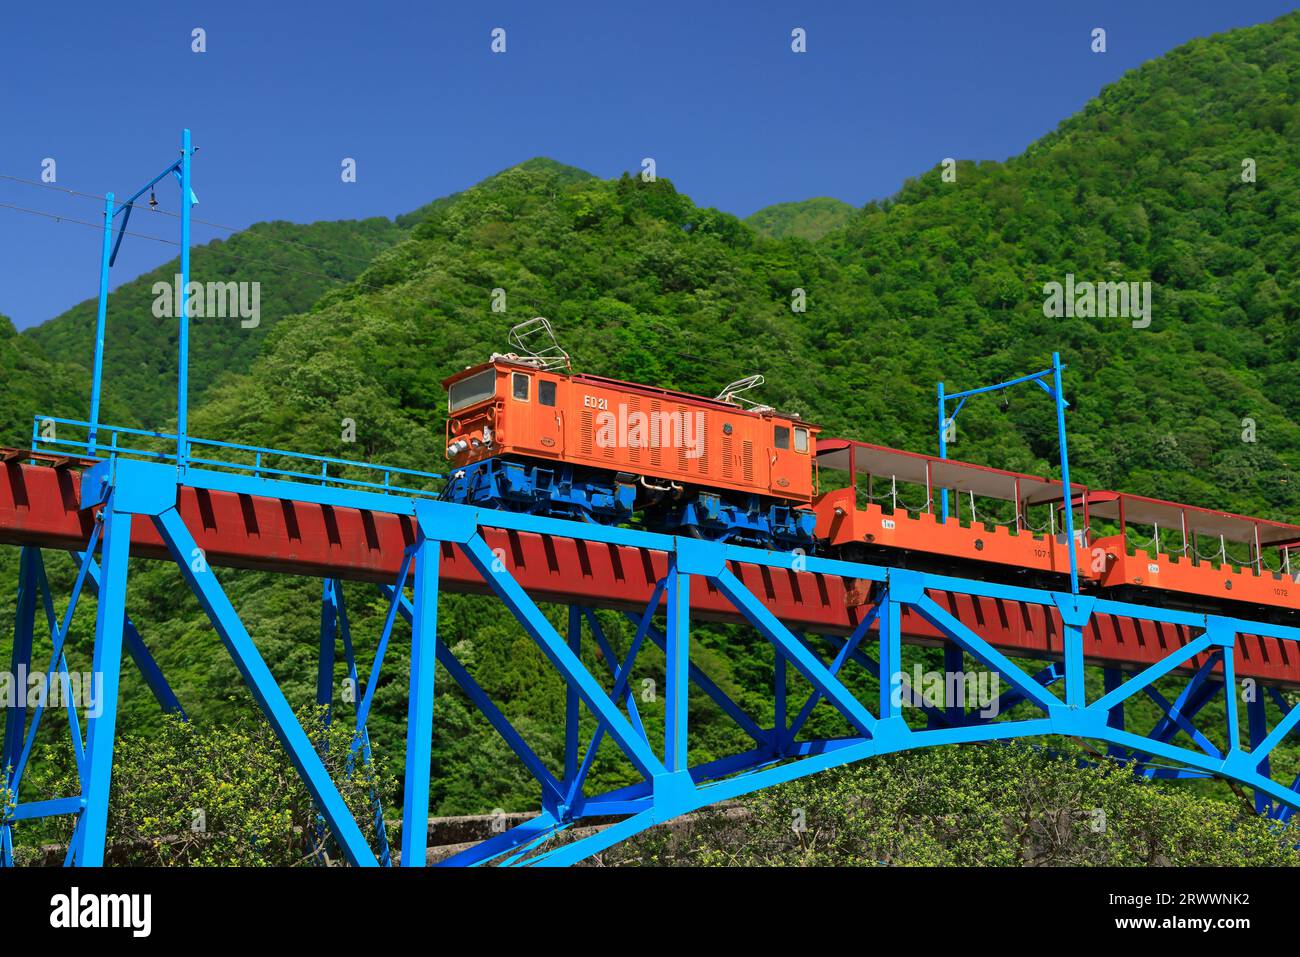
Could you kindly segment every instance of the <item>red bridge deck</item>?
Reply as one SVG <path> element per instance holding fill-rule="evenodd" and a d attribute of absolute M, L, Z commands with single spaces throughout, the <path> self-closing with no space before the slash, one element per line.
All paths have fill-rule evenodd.
<path fill-rule="evenodd" d="M 415 542 L 415 519 L 398 515 L 182 487 L 178 508 L 211 565 L 391 584 L 398 571 L 404 549 Z M 535 600 L 639 611 L 666 570 L 666 556 L 654 551 L 523 533 L 487 530 L 484 537 L 493 548 L 502 549 L 512 574 Z M 0 543 L 70 550 L 83 549 L 93 526 L 93 515 L 79 506 L 80 473 L 70 468 L 23 464 L 16 460 L 0 463 Z M 851 630 L 861 611 L 846 601 L 849 583 L 837 577 L 732 564 L 733 571 L 789 628 L 840 635 Z M 1012 601 L 937 593 L 935 598 L 971 629 L 1009 655 L 1060 658 L 1063 632 L 1055 609 Z M 1098 614 L 1084 634 L 1086 655 L 1091 662 L 1144 668 L 1196 637 L 1189 628 Z M 1246 635 L 1238 636 L 1237 672 L 1273 685 L 1300 688 L 1300 650 L 1274 638 Z M 445 545 L 440 587 L 463 592 L 487 592 L 484 582 L 460 552 Z M 740 621 L 740 616 L 712 586 L 692 599 L 692 615 L 703 620 Z M 152 524 L 138 520 L 133 527 L 132 556 L 160 559 L 169 557 Z M 918 643 L 938 642 L 938 632 L 917 616 L 905 615 L 902 625 L 906 640 Z"/>

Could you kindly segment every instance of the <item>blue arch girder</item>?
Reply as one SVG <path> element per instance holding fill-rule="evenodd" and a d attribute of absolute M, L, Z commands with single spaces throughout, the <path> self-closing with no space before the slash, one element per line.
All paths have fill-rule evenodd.
<path fill-rule="evenodd" d="M 1241 632 L 1300 642 L 1300 629 L 1070 594 L 467 506 L 425 499 L 116 458 L 93 469 L 83 482 L 83 507 L 105 505 L 94 667 L 106 676 L 102 713 L 88 716 L 82 795 L 35 810 L 79 815 L 71 858 L 83 865 L 103 863 L 120 663 L 124 645 L 129 543 L 133 520 L 152 521 L 236 664 L 351 864 L 380 863 L 342 799 L 175 506 L 178 484 L 413 516 L 419 532 L 396 581 L 385 589 L 391 607 L 356 721 L 363 728 L 395 617 L 412 623 L 401 862 L 412 867 L 426 863 L 436 661 L 538 780 L 542 811 L 536 818 L 451 858 L 447 864 L 573 864 L 649 827 L 698 809 L 826 769 L 883 754 L 936 745 L 1058 736 L 1101 742 L 1142 769 L 1166 761 L 1192 774 L 1221 776 L 1255 789 L 1261 809 L 1283 818 L 1300 805 L 1300 793 L 1267 775 L 1269 755 L 1300 721 L 1300 710 L 1272 695 L 1281 717 L 1268 728 L 1264 706 L 1248 697 L 1249 745 L 1242 747 L 1234 643 Z M 460 550 L 562 676 L 567 686 L 563 764 L 553 768 L 531 747 L 438 636 L 439 556 L 445 547 Z M 553 624 L 482 537 L 484 527 L 662 551 L 668 571 L 641 613 L 627 613 L 637 631 L 620 658 L 592 608 L 569 608 L 567 630 Z M 691 659 L 691 594 L 707 582 L 773 649 L 772 722 L 752 716 Z M 906 608 L 942 633 L 948 667 L 972 658 L 1012 687 L 1006 699 L 1018 716 L 987 720 L 950 701 L 918 709 L 928 724 L 913 729 L 906 719 L 900 624 Z M 732 570 L 733 563 L 879 582 L 868 620 L 847 637 L 798 635 L 779 620 Z M 1055 607 L 1065 625 L 1061 656 L 1031 675 L 932 598 L 943 591 Z M 1199 633 L 1187 644 L 1131 676 L 1109 667 L 1102 696 L 1087 701 L 1082 633 L 1099 613 L 1180 625 Z M 688 701 L 692 684 L 736 724 L 753 745 L 713 761 L 691 764 Z M 664 651 L 664 739 L 652 742 L 628 684 L 647 641 Z M 607 737 L 642 781 L 604 794 L 586 794 L 592 760 Z M 339 589 L 327 586 L 324 596 L 338 607 L 322 611 L 321 699 L 336 628 L 346 628 Z M 1125 728 L 1123 705 L 1139 694 L 1160 706 L 1163 716 L 1145 736 Z M 849 733 L 831 738 L 800 737 L 815 707 L 832 708 Z M 1222 748 L 1192 723 L 1210 700 L 1223 700 Z M 567 843 L 553 839 L 587 817 L 623 817 L 621 821 Z M 584 627 L 601 652 L 609 677 L 593 675 L 581 657 Z M 812 690 L 791 719 L 788 669 L 806 679 Z M 1175 672 L 1192 674 L 1186 687 L 1172 704 L 1154 686 Z M 879 691 L 864 697 L 846 685 L 848 667 L 863 668 Z M 596 718 L 596 731 L 581 749 L 577 719 L 583 706 Z M 30 575 L 23 580 L 19 618 L 36 608 Z M 5 753 L 16 750 L 15 711 L 7 713 Z M 350 678 L 357 681 L 349 634 L 346 641 Z M 1194 747 L 1173 743 L 1181 731 Z M 818 648 L 830 645 L 829 663 Z"/>

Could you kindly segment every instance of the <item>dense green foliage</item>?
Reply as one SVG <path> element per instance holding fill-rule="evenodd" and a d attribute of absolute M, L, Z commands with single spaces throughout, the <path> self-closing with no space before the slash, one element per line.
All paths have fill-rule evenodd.
<path fill-rule="evenodd" d="M 220 335 L 197 328 L 194 434 L 437 470 L 443 465 L 444 376 L 503 348 L 510 323 L 548 315 L 580 370 L 711 394 L 732 378 L 764 372 L 764 400 L 822 422 L 828 432 L 913 449 L 933 448 L 935 380 L 963 388 L 1043 368 L 1057 349 L 1066 360 L 1074 480 L 1279 518 L 1300 519 L 1300 433 L 1291 411 L 1300 395 L 1300 284 L 1300 19 L 1300 15 L 1190 44 L 1127 75 L 1054 132 L 1008 163 L 961 163 L 951 184 L 933 169 L 817 241 L 768 237 L 726 213 L 698 207 L 666 181 L 599 180 L 547 161 L 531 161 L 392 224 L 323 224 L 334 276 L 373 260 L 348 284 L 287 287 L 275 322 L 264 318 L 255 344 L 236 323 Z M 440 608 L 440 632 L 541 756 L 557 767 L 562 745 L 563 690 L 553 668 L 506 614 L 483 599 L 449 595 Z M 132 576 L 131 612 L 192 715 L 202 723 L 231 721 L 238 675 L 169 566 L 142 567 Z M 535 807 L 536 793 L 505 747 L 440 670 L 435 739 L 434 812 L 464 813 Z M 221 580 L 296 706 L 313 699 L 318 583 L 222 570 Z M 33 409 L 79 400 L 74 376 L 44 356 L 89 353 L 85 306 L 75 322 L 0 342 L 4 434 L 25 435 Z M 953 455 L 1028 472 L 1052 473 L 1056 430 L 1045 397 L 1033 390 L 1012 395 L 1009 407 L 973 400 L 963 413 Z M 130 389 L 109 394 L 117 412 L 154 425 L 169 413 L 171 342 L 145 306 L 149 276 L 114 315 L 144 324 L 112 359 Z M 739 628 L 701 627 L 693 634 L 692 657 L 761 721 L 771 722 L 772 651 Z M 1082 280 L 1152 281 L 1151 327 L 1135 329 L 1127 318 L 1045 319 L 1043 285 L 1071 274 Z M 380 758 L 397 774 L 405 715 L 405 647 L 399 626 L 376 697 L 371 726 Z M 692 760 L 707 760 L 745 744 L 706 700 L 691 699 Z M 348 587 L 363 674 L 385 609 L 370 590 Z M 125 728 L 155 730 L 161 722 L 137 675 L 125 671 Z M 606 743 L 592 775 L 592 790 L 634 780 Z M 0 548 L 0 617 L 12 615 L 14 550 Z M 91 601 L 83 601 L 69 655 L 88 662 Z M 662 656 L 650 649 L 635 678 L 662 681 Z M 652 736 L 662 731 L 662 700 L 639 704 Z M 832 735 L 844 729 L 822 704 L 810 727 Z M 602 616 L 617 653 L 627 648 L 625 623 Z M 53 583 L 66 594 L 72 572 L 51 563 Z M 595 674 L 608 668 L 588 642 L 583 654 Z M 1257 422 L 1257 442 L 1242 442 L 1243 418 Z M 1242 160 L 1256 161 L 1257 181 L 1242 182 Z M 343 419 L 356 421 L 356 443 L 342 441 Z M 260 227 L 226 245 L 269 239 Z M 506 314 L 491 310 L 496 288 L 506 292 Z M 258 257 L 291 255 L 268 241 Z M 795 313 L 796 289 L 806 292 L 807 310 Z"/>
<path fill-rule="evenodd" d="M 1293 866 L 1300 864 L 1300 824 L 1281 825 L 1255 816 L 1245 804 L 1219 801 L 1141 779 L 1112 766 L 1078 767 L 1071 761 L 1020 745 L 981 744 L 890 756 L 795 781 L 753 796 L 743 822 L 721 813 L 694 824 L 686 840 L 653 831 L 617 853 L 623 860 L 651 863 L 758 866 Z"/>
<path fill-rule="evenodd" d="M 803 201 L 779 203 L 764 208 L 747 217 L 744 222 L 762 235 L 776 239 L 792 237 L 813 241 L 819 239 L 827 233 L 846 225 L 855 217 L 856 209 L 844 201 L 827 197 L 818 197 Z"/>
<path fill-rule="evenodd" d="M 141 866 L 176 865 L 298 866 L 319 861 L 342 861 L 341 851 L 267 722 L 246 716 L 221 727 L 203 727 L 173 716 L 165 720 L 156 734 L 125 734 L 115 745 L 114 798 L 110 811 L 110 864 Z M 352 731 L 344 724 L 321 725 L 322 712 L 309 707 L 300 716 L 337 787 L 371 845 L 378 848 L 376 808 L 391 800 L 393 787 L 359 746 L 349 768 Z M 78 779 L 69 751 L 61 746 L 44 755 L 30 786 L 52 793 L 76 793 Z M 43 847 L 67 845 L 72 831 L 70 818 L 54 818 L 38 823 L 26 836 L 18 862 L 35 862 Z"/>

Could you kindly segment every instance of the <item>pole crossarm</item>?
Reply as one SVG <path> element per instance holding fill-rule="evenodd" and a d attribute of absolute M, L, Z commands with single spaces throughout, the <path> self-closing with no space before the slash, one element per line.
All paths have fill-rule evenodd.
<path fill-rule="evenodd" d="M 1056 413 L 1067 550 L 1069 560 L 1070 593 L 1079 595 L 1078 574 L 1073 512 L 1073 496 L 1070 478 L 1066 430 L 1065 412 L 1070 406 L 1064 395 L 1062 376 L 1066 366 L 1061 362 L 1059 353 L 1053 353 L 1052 364 L 1049 368 L 1001 382 L 957 392 L 947 392 L 943 380 L 937 384 L 938 430 L 939 457 L 948 458 L 948 435 L 967 399 L 973 396 L 994 393 L 1028 383 L 1036 384 L 1052 399 Z M 948 488 L 942 488 L 940 492 L 940 523 L 946 523 L 949 516 Z M 1073 704 L 1081 690 L 1081 686 L 1067 684 L 1067 696 Z M 948 404 L 954 401 L 958 404 L 949 416 Z M 1022 504 L 1017 501 L 1015 505 L 1018 515 Z"/>
<path fill-rule="evenodd" d="M 177 459 L 182 466 L 187 457 L 189 338 L 189 303 L 191 208 L 199 202 L 192 187 L 191 165 L 194 152 L 189 128 L 182 131 L 179 158 L 172 161 L 122 203 L 117 204 L 113 192 L 106 193 L 103 220 L 95 341 L 92 363 L 92 378 L 88 438 L 89 454 L 93 457 L 97 452 L 110 272 L 118 256 L 136 200 L 147 192 L 151 193 L 151 204 L 156 205 L 151 192 L 157 184 L 172 175 L 180 185 L 180 267 L 176 306 L 178 323 L 177 432 Z M 114 240 L 114 222 L 119 215 L 121 220 Z"/>

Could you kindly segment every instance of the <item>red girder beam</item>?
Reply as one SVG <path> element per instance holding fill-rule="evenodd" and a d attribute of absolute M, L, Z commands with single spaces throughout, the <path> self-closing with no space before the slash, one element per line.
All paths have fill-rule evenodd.
<path fill-rule="evenodd" d="M 178 509 L 211 565 L 391 584 L 405 548 L 416 540 L 414 518 L 182 487 Z M 648 550 L 488 529 L 484 536 L 534 600 L 640 611 L 666 569 L 666 555 Z M 71 469 L 26 465 L 13 461 L 0 464 L 0 543 L 72 550 L 83 548 L 93 526 L 92 514 L 79 509 L 79 473 Z M 788 627 L 813 633 L 848 633 L 861 609 L 848 606 L 844 579 L 749 565 L 733 567 L 733 571 Z M 937 592 L 933 597 L 970 628 L 1007 654 L 1038 658 L 1061 656 L 1061 628 L 1058 614 L 1044 606 Z M 1085 634 L 1085 653 L 1091 662 L 1140 667 L 1156 662 L 1193 638 L 1188 628 L 1112 616 L 1096 616 Z M 1237 673 L 1280 686 L 1300 687 L 1300 650 L 1276 639 L 1243 634 L 1238 639 Z M 459 550 L 444 545 L 441 586 L 450 591 L 485 592 L 487 587 Z M 700 583 L 692 596 L 692 616 L 697 620 L 738 621 L 740 616 L 714 588 Z M 150 522 L 135 522 L 131 555 L 162 560 L 169 556 Z M 940 634 L 917 616 L 904 613 L 903 632 L 914 643 L 939 643 Z"/>

